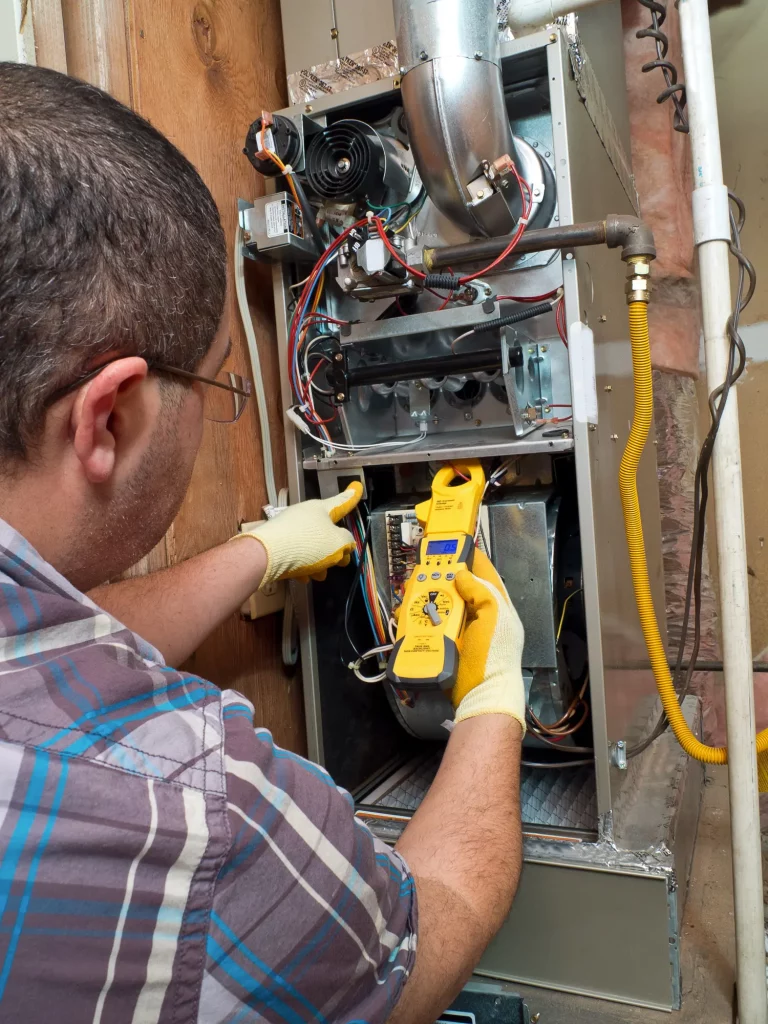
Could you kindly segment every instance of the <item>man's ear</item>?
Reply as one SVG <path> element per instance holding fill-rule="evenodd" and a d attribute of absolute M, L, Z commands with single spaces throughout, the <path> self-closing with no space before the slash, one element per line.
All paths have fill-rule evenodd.
<path fill-rule="evenodd" d="M 77 395 L 70 417 L 70 425 L 75 453 L 83 468 L 87 480 L 93 484 L 102 484 L 109 480 L 114 470 L 115 462 L 116 436 L 114 432 L 114 414 L 121 399 L 131 389 L 142 383 L 146 379 L 148 368 L 146 360 L 136 357 L 128 357 L 109 363 L 98 376 L 81 388 Z"/>

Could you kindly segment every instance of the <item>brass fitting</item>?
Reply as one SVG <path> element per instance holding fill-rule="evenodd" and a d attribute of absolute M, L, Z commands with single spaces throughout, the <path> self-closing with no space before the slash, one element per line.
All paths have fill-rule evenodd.
<path fill-rule="evenodd" d="M 651 292 L 651 262 L 648 257 L 638 256 L 627 259 L 627 277 L 626 292 L 628 305 L 637 302 L 649 303 Z"/>

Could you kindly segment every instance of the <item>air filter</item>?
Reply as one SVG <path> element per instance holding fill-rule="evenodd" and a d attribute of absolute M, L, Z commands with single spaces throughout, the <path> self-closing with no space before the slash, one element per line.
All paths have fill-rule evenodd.
<path fill-rule="evenodd" d="M 380 202 L 386 190 L 387 154 L 384 141 L 375 130 L 365 123 L 353 120 L 344 120 L 334 124 L 312 137 L 307 151 L 305 173 L 307 182 L 312 192 L 323 199 L 346 202 L 353 202 L 367 197 L 374 202 Z"/>

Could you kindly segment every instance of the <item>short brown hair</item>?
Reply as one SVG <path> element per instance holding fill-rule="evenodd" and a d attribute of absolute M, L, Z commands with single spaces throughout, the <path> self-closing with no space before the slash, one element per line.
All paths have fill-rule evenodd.
<path fill-rule="evenodd" d="M 192 164 L 149 123 L 99 89 L 54 71 L 29 65 L 0 63 L 0 458 L 25 459 L 44 421 L 46 398 L 97 363 L 100 355 L 117 351 L 194 371 L 211 345 L 222 316 L 226 292 L 226 246 L 217 208 L 208 189 Z"/>

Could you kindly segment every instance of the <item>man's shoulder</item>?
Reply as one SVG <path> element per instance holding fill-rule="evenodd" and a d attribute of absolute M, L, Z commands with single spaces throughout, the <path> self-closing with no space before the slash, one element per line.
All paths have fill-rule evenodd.
<path fill-rule="evenodd" d="M 0 665 L 0 709 L 7 741 L 68 758 L 76 758 L 160 781 L 164 780 L 224 795 L 223 711 L 225 703 L 217 686 L 193 674 L 175 670 L 147 659 L 127 630 L 112 630 L 106 622 L 99 626 L 100 616 L 89 616 L 78 633 L 72 622 L 44 649 L 51 639 L 49 626 L 37 631 L 37 640 L 27 632 L 21 644 L 15 636 L 0 639 L 5 648 Z M 14 657 L 14 646 L 24 653 Z"/>

